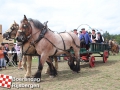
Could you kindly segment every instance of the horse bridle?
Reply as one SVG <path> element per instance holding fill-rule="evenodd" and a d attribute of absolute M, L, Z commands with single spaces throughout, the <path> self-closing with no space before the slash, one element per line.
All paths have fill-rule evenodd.
<path fill-rule="evenodd" d="M 25 24 L 22 26 L 24 29 L 29 28 L 30 25 L 31 32 L 32 34 L 32 27 L 30 23 L 28 22 L 29 23 Z M 27 36 L 27 40 L 29 40 L 32 35 L 31 34 Z M 22 32 L 25 34 L 23 31 Z"/>
<path fill-rule="evenodd" d="M 13 26 L 9 29 L 11 30 L 5 33 L 8 33 L 8 36 L 5 38 L 11 38 L 11 34 L 14 30 L 18 31 L 17 30 L 16 28 L 12 28 Z"/>
<path fill-rule="evenodd" d="M 26 32 L 26 28 L 30 28 L 31 32 L 31 35 L 30 33 L 27 37 L 24 31 L 22 30 L 18 30 L 19 33 L 22 33 L 22 35 L 25 35 L 25 39 L 23 43 L 26 43 L 31 37 L 32 39 L 34 34 L 35 35 L 39 32 L 41 31 L 39 31 L 33 34 L 32 33 L 32 27 L 29 21 L 28 22 L 27 24 L 23 24 L 22 27 Z M 33 42 L 35 45 L 37 43 L 43 38 L 47 31 L 47 27 L 45 25 L 42 29 L 40 34 L 38 38 L 34 41 Z M 47 25 L 47 22 L 46 23 Z M 21 41 L 22 41 L 22 40 L 21 39 Z"/>
<path fill-rule="evenodd" d="M 22 26 L 22 30 L 19 29 L 18 31 L 20 34 L 20 36 L 19 37 L 16 37 L 17 41 L 20 42 L 24 43 L 28 41 L 30 39 L 31 35 L 30 33 L 27 37 L 24 31 L 26 31 L 26 28 L 29 28 L 30 25 L 30 29 L 32 33 L 32 28 L 29 22 L 27 24 L 23 24 Z M 21 35 L 24 35 L 26 37 L 22 37 Z"/>
<path fill-rule="evenodd" d="M 31 46 L 34 46 L 35 49 L 35 44 L 37 43 L 43 38 L 47 31 L 47 27 L 45 25 L 42 29 L 40 34 L 38 38 L 34 41 L 30 41 L 30 45 L 29 46 L 26 50 L 26 51 L 22 53 L 25 55 L 26 55 L 28 51 Z M 27 39 L 23 42 L 21 43 L 23 44 L 29 41 L 31 37 L 32 39 L 34 34 L 35 35 L 39 32 L 41 31 L 39 31 L 33 34 L 27 35 L 29 36 L 25 36 L 26 38 Z M 23 25 L 23 27 L 22 25 L 23 29 L 29 28 L 29 25 L 31 29 L 31 33 L 32 33 L 32 27 L 29 21 L 28 23 Z M 25 32 L 21 31 L 23 30 L 18 30 L 18 32 L 20 32 L 24 34 L 25 35 L 26 35 Z M 23 49 L 23 47 L 21 48 Z M 47 25 L 47 22 L 46 23 Z M 23 51 L 24 50 L 22 50 L 22 51 Z"/>

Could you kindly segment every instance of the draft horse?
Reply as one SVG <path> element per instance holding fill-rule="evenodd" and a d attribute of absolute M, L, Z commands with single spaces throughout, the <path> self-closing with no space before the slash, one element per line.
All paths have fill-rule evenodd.
<path fill-rule="evenodd" d="M 31 77 L 31 68 L 32 60 L 32 56 L 35 55 L 35 56 L 38 55 L 36 52 L 34 45 L 31 45 L 30 42 L 29 43 L 25 43 L 22 47 L 23 47 L 22 50 L 23 54 L 22 61 L 23 66 L 26 71 L 25 77 L 28 77 L 26 78 Z M 7 39 L 7 40 L 11 39 L 15 39 L 17 32 L 17 31 L 19 28 L 19 24 L 18 24 L 14 21 L 13 25 L 12 23 L 9 29 L 3 34 L 3 38 Z M 54 57 L 55 63 L 55 68 L 58 69 L 58 66 L 57 57 Z M 49 74 L 49 67 L 48 67 L 46 72 Z M 27 61 L 27 65 L 26 63 Z"/>
<path fill-rule="evenodd" d="M 18 31 L 16 35 L 16 39 L 18 42 L 22 42 L 23 44 L 28 42 L 30 39 L 31 43 L 35 45 L 35 48 L 38 54 L 41 55 L 40 63 L 39 63 L 37 72 L 35 73 L 34 78 L 40 78 L 41 80 L 41 74 L 45 61 L 49 65 L 50 71 L 50 75 L 54 76 L 58 75 L 57 74 L 55 67 L 54 67 L 52 62 L 51 59 L 52 56 L 57 56 L 61 54 L 65 54 L 69 55 L 70 59 L 69 59 L 68 63 L 70 67 L 70 69 L 76 72 L 79 72 L 80 70 L 80 59 L 79 55 L 80 47 L 80 41 L 78 37 L 72 32 L 71 32 L 56 34 L 50 30 L 47 26 L 47 23 L 43 24 L 37 20 L 31 19 L 32 18 L 28 19 L 27 18 L 24 14 L 24 16 L 23 20 L 22 20 Z M 69 50 L 72 48 L 74 51 L 75 55 L 74 57 L 71 55 Z M 75 62 L 77 63 L 74 63 Z"/>
<path fill-rule="evenodd" d="M 115 43 L 115 41 L 109 40 L 109 43 L 110 49 L 113 55 L 115 55 L 119 53 L 119 48 L 118 44 Z"/>

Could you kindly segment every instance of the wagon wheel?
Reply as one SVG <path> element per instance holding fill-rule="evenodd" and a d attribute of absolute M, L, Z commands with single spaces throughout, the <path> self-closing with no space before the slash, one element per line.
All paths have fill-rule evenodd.
<path fill-rule="evenodd" d="M 107 61 L 108 55 L 108 51 L 106 49 L 103 53 L 103 62 L 106 63 Z"/>
<path fill-rule="evenodd" d="M 89 65 L 91 68 L 95 66 L 95 57 L 93 56 L 92 55 L 89 59 Z"/>

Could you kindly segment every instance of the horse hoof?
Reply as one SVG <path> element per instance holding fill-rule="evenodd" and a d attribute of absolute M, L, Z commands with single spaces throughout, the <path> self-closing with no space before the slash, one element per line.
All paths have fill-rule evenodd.
<path fill-rule="evenodd" d="M 34 78 L 39 78 L 41 76 L 41 72 L 39 71 L 38 71 L 34 74 Z"/>
<path fill-rule="evenodd" d="M 36 78 L 34 79 L 33 77 L 35 83 L 36 81 L 37 83 L 41 82 L 41 78 Z"/>

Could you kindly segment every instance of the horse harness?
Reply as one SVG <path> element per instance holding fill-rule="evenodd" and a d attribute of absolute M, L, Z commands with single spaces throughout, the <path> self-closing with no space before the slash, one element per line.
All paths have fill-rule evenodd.
<path fill-rule="evenodd" d="M 5 32 L 9 34 L 7 36 L 6 39 L 8 38 L 11 38 L 11 32 L 12 34 L 13 30 L 17 30 L 15 29 L 10 28 L 10 32 Z M 12 37 L 12 39 L 13 39 L 13 38 Z"/>
<path fill-rule="evenodd" d="M 57 33 L 59 34 L 61 38 L 63 43 L 64 49 L 59 48 L 52 43 L 49 39 L 45 37 L 46 32 L 47 34 L 48 29 L 45 25 L 44 27 L 41 31 L 40 35 L 39 36 L 34 42 L 30 42 L 30 44 L 28 48 L 23 54 L 26 55 L 27 53 L 27 52 L 31 46 L 31 45 L 35 47 L 35 44 L 39 42 L 42 38 L 44 38 L 52 44 L 56 49 L 53 55 L 51 56 L 55 56 L 58 51 L 59 50 L 66 51 L 64 52 L 69 52 L 70 50 L 71 49 L 67 50 L 66 49 L 66 48 L 64 40 L 60 34 L 61 33 Z M 73 42 L 76 46 L 76 47 L 80 48 L 80 46 L 76 45 L 76 44 L 72 36 L 71 36 L 72 35 L 67 32 L 68 33 L 71 37 L 73 41 Z M 33 35 L 29 35 L 31 36 L 26 40 L 31 39 L 29 38 Z M 63 31 L 63 33 L 64 33 L 64 32 Z"/>

